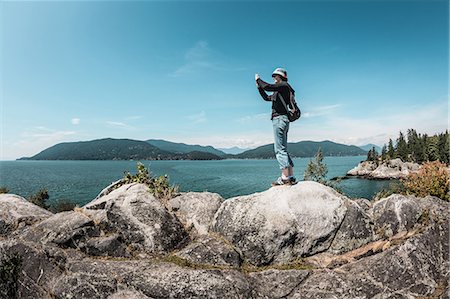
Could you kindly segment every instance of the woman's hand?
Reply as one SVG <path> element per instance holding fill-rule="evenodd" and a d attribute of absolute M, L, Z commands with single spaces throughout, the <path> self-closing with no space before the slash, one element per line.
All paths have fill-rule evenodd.
<path fill-rule="evenodd" d="M 260 79 L 260 78 L 259 74 L 255 74 L 255 81 L 259 79 Z"/>

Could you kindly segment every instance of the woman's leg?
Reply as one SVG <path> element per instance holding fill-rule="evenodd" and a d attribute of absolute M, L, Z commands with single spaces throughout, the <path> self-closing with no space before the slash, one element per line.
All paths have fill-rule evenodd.
<path fill-rule="evenodd" d="M 282 177 L 285 179 L 293 175 L 293 163 L 287 151 L 287 135 L 289 128 L 289 121 L 286 115 L 281 116 L 273 118 L 274 139 L 274 146 L 275 154 L 282 172 Z"/>
<path fill-rule="evenodd" d="M 293 167 L 291 166 L 287 167 L 289 168 L 282 169 L 282 174 L 286 177 L 293 177 L 293 172 L 294 174 Z"/>

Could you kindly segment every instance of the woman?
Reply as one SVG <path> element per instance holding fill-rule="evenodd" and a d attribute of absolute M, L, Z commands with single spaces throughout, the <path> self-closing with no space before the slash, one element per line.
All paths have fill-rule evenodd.
<path fill-rule="evenodd" d="M 272 74 L 274 84 L 270 84 L 260 79 L 259 73 L 255 75 L 256 84 L 261 95 L 264 100 L 272 102 L 272 114 L 271 119 L 273 124 L 274 138 L 274 149 L 281 171 L 281 176 L 271 185 L 274 186 L 291 185 L 296 183 L 296 179 L 293 175 L 293 170 L 294 164 L 287 150 L 287 135 L 289 128 L 289 124 L 287 105 L 292 109 L 290 98 L 295 92 L 288 83 L 287 72 L 281 68 L 276 68 Z M 269 95 L 264 91 L 272 91 L 272 95 Z"/>

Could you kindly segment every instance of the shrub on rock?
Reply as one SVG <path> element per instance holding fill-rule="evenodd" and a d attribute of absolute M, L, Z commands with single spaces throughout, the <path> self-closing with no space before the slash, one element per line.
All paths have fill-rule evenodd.
<path fill-rule="evenodd" d="M 424 197 L 429 195 L 438 197 L 444 200 L 450 201 L 449 189 L 450 179 L 450 175 L 447 169 L 446 165 L 438 161 L 424 163 L 421 168 L 417 173 L 413 173 L 408 176 L 403 182 L 404 185 L 408 194 L 412 194 L 420 197 Z"/>

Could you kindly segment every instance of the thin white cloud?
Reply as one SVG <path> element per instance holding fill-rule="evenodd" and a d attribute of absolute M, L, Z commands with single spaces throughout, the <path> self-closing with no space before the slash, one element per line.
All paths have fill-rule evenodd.
<path fill-rule="evenodd" d="M 380 145 L 388 142 L 389 138 L 394 140 L 398 137 L 399 131 L 406 133 L 407 129 L 412 128 L 416 129 L 420 133 L 425 133 L 430 135 L 445 131 L 447 128 L 447 121 L 448 101 L 441 101 L 439 102 L 432 102 L 427 105 L 404 107 L 400 110 L 394 109 L 384 111 L 384 114 L 376 117 L 369 117 L 365 116 L 355 117 L 344 117 L 338 114 L 332 114 L 326 117 L 319 123 L 299 120 L 291 127 L 289 135 L 290 140 L 298 141 L 301 140 L 330 140 L 344 144 L 363 145 L 369 143 Z"/>
<path fill-rule="evenodd" d="M 123 129 L 136 129 L 136 128 L 132 126 L 122 122 L 111 121 L 107 121 L 106 124 L 110 127 L 118 128 Z"/>
<path fill-rule="evenodd" d="M 12 143 L 12 146 L 7 148 L 3 154 L 6 157 L 13 157 L 17 158 L 27 156 L 32 156 L 45 149 L 58 143 L 63 142 L 70 141 L 78 133 L 75 131 L 54 130 L 46 127 L 39 126 L 32 129 L 25 131 L 20 135 L 20 139 L 16 142 Z"/>
<path fill-rule="evenodd" d="M 447 101 L 439 101 L 416 107 L 405 107 L 401 110 L 387 110 L 378 116 L 360 115 L 356 117 L 344 117 L 339 109 L 340 104 L 324 106 L 317 108 L 313 111 L 315 115 L 323 115 L 320 119 L 302 117 L 299 121 L 292 123 L 289 132 L 289 142 L 296 142 L 304 140 L 322 141 L 327 140 L 350 145 L 363 145 L 371 143 L 381 146 L 388 142 L 389 138 L 396 140 L 401 129 L 405 134 L 408 128 L 414 128 L 420 133 L 433 134 L 445 131 L 447 127 Z M 233 133 L 220 136 L 213 135 L 209 136 L 183 137 L 183 142 L 190 143 L 194 142 L 199 144 L 225 148 L 235 146 L 246 148 L 252 148 L 274 142 L 270 127 L 255 132 L 245 131 L 244 127 L 242 133 Z M 256 114 L 237 119 L 237 121 L 248 122 L 259 120 L 263 121 L 265 114 Z"/>
<path fill-rule="evenodd" d="M 75 125 L 79 125 L 80 123 L 80 119 L 78 118 L 72 118 L 71 121 L 72 124 Z"/>
<path fill-rule="evenodd" d="M 265 120 L 266 121 L 270 119 L 270 113 L 259 113 L 261 114 L 250 115 L 239 118 L 236 121 L 240 123 L 247 123 L 256 121 Z"/>
<path fill-rule="evenodd" d="M 341 107 L 341 104 L 333 104 L 335 105 L 321 106 L 303 112 L 302 110 L 302 117 L 309 118 L 317 117 L 331 114 L 332 113 L 338 108 Z"/>
<path fill-rule="evenodd" d="M 396 140 L 401 129 L 405 134 L 408 128 L 414 128 L 420 133 L 433 134 L 445 131 L 447 127 L 447 101 L 441 101 L 418 107 L 406 107 L 400 111 L 396 110 L 387 110 L 377 117 L 368 117 L 364 115 L 357 117 L 343 117 L 337 108 L 342 106 L 338 104 L 320 107 L 313 112 L 318 114 L 322 111 L 323 119 L 303 118 L 292 124 L 289 130 L 289 142 L 296 142 L 304 140 L 322 141 L 326 140 L 351 145 L 363 145 L 371 143 L 381 146 L 388 142 L 389 138 Z M 244 126 L 242 132 L 229 134 L 191 137 L 185 135 L 182 139 L 186 143 L 193 143 L 205 145 L 210 145 L 221 148 L 226 148 L 236 146 L 243 148 L 253 148 L 274 142 L 270 126 L 264 126 L 264 129 L 257 131 L 246 131 Z M 249 122 L 264 118 L 264 113 L 241 118 L 235 121 Z M 176 136 L 171 138 L 175 140 Z"/>
<path fill-rule="evenodd" d="M 201 111 L 200 113 L 187 116 L 187 119 L 191 121 L 191 122 L 195 124 L 200 123 L 206 122 L 207 120 L 205 111 Z"/>
<path fill-rule="evenodd" d="M 36 130 L 32 131 L 27 131 L 23 133 L 22 132 L 22 137 L 32 139 L 40 138 L 45 139 L 53 139 L 65 136 L 72 135 L 76 133 L 75 131 L 57 131 L 42 127 L 36 127 L 37 131 Z"/>
<path fill-rule="evenodd" d="M 54 132 L 54 130 L 48 128 L 43 126 L 36 126 L 33 131 L 37 131 L 35 130 L 39 131 Z M 29 132 L 28 130 L 27 132 L 23 133 L 25 134 Z"/>
<path fill-rule="evenodd" d="M 216 135 L 210 136 L 191 137 L 183 138 L 182 142 L 189 144 L 211 145 L 217 148 L 230 148 L 236 146 L 240 148 L 254 148 L 271 143 L 273 143 L 272 133 L 269 131 L 267 132 L 244 132 L 237 134 L 233 134 L 225 136 L 220 136 Z"/>
<path fill-rule="evenodd" d="M 225 58 L 218 52 L 212 49 L 209 45 L 207 41 L 200 40 L 192 47 L 187 50 L 184 56 L 185 61 L 184 64 L 177 68 L 176 70 L 169 74 L 172 77 L 179 77 L 194 74 L 198 74 L 203 73 L 209 71 L 239 71 L 246 70 L 246 68 L 240 67 L 234 67 L 228 62 L 221 61 Z"/>
<path fill-rule="evenodd" d="M 202 40 L 197 42 L 194 46 L 187 51 L 185 55 L 186 60 L 191 61 L 196 61 L 201 60 L 207 58 L 211 54 L 211 50 L 209 47 L 208 43 Z"/>

